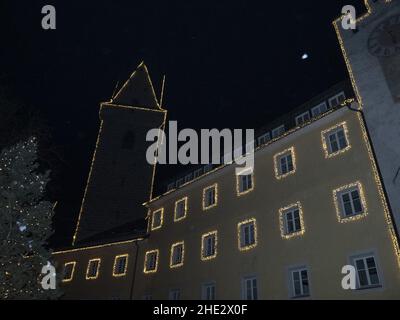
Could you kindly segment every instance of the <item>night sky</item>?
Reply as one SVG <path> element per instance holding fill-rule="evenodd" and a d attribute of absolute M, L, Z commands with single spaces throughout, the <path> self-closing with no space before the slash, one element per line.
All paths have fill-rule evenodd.
<path fill-rule="evenodd" d="M 343 4 L 354 4 L 362 14 L 364 7 L 361 0 L 287 1 L 200 1 L 111 1 L 53 0 L 39 1 L 1 0 L 0 7 L 1 46 L 0 51 L 0 74 L 7 83 L 7 90 L 22 103 L 37 108 L 50 128 L 53 142 L 60 151 L 61 163 L 52 183 L 58 186 L 55 226 L 56 234 L 52 239 L 55 246 L 69 245 L 81 202 L 99 126 L 98 111 L 100 102 L 109 100 L 118 81 L 122 84 L 142 60 L 147 64 L 158 95 L 162 78 L 166 74 L 166 88 L 163 107 L 169 110 L 169 120 L 178 120 L 180 128 L 257 128 L 304 102 L 338 82 L 347 78 L 346 70 L 331 22 L 340 14 Z M 41 28 L 41 8 L 47 4 L 55 5 L 57 12 L 57 30 L 47 32 Z M 160 167 L 157 178 L 161 181 L 183 168 Z M 307 60 L 300 59 L 305 52 L 310 56 Z"/>

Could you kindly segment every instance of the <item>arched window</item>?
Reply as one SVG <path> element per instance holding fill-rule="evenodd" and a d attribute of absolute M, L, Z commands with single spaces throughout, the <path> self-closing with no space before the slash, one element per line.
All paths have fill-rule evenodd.
<path fill-rule="evenodd" d="M 122 148 L 125 149 L 133 149 L 135 141 L 135 136 L 133 132 L 132 131 L 128 131 L 124 136 L 122 142 Z"/>

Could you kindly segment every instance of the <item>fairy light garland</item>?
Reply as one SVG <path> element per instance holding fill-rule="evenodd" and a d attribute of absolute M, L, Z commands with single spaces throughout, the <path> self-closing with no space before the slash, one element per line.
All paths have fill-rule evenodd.
<path fill-rule="evenodd" d="M 184 241 L 180 241 L 180 242 L 175 243 L 171 246 L 170 253 L 170 265 L 169 265 L 171 269 L 176 268 L 183 266 L 184 262 L 185 249 L 184 245 Z M 181 251 L 180 262 L 178 263 L 174 263 L 174 258 L 175 250 L 179 250 L 178 247 L 181 247 Z"/>
<path fill-rule="evenodd" d="M 158 269 L 159 251 L 158 249 L 154 249 L 156 250 L 151 250 L 146 252 L 145 256 L 144 267 L 143 272 L 146 274 L 156 273 Z M 149 259 L 151 256 L 154 257 L 155 262 L 154 267 L 153 269 L 148 269 L 148 263 Z"/>
<path fill-rule="evenodd" d="M 321 133 L 322 145 L 326 159 L 334 157 L 347 151 L 351 149 L 351 146 L 349 138 L 349 133 L 346 121 L 343 122 L 338 124 L 327 129 L 322 131 Z M 347 145 L 346 147 L 335 152 L 330 152 L 329 149 L 327 139 L 330 133 L 332 133 L 341 128 L 343 128 L 344 133 Z"/>
<path fill-rule="evenodd" d="M 201 260 L 204 261 L 208 261 L 216 258 L 217 257 L 218 247 L 218 232 L 219 231 L 215 230 L 202 235 L 201 242 Z M 205 239 L 209 237 L 213 237 L 214 239 L 214 254 L 212 255 L 205 255 Z"/>
<path fill-rule="evenodd" d="M 217 206 L 218 202 L 218 183 L 216 183 L 203 189 L 202 204 L 203 211 L 206 211 Z M 213 189 L 214 191 L 214 203 L 207 205 L 206 200 L 206 195 L 208 190 L 212 190 Z"/>
<path fill-rule="evenodd" d="M 178 222 L 186 218 L 187 213 L 188 209 L 188 197 L 183 197 L 175 202 L 174 215 L 174 222 Z M 180 217 L 177 216 L 177 211 L 179 206 L 183 201 L 184 203 L 183 209 L 184 207 L 184 212 L 182 216 Z"/>
<path fill-rule="evenodd" d="M 237 232 L 238 248 L 240 252 L 248 251 L 256 247 L 258 243 L 258 236 L 256 219 L 255 218 L 251 218 L 249 219 L 248 219 L 238 223 L 237 228 Z M 241 230 L 243 225 L 249 225 L 247 224 L 252 224 L 254 228 L 254 243 L 247 245 L 242 246 L 241 240 L 242 238 Z"/>
<path fill-rule="evenodd" d="M 274 155 L 274 167 L 275 175 L 276 179 L 280 180 L 287 177 L 288 176 L 294 174 L 296 171 L 296 158 L 294 146 L 293 146 L 287 149 Z M 281 157 L 285 156 L 290 154 L 292 159 L 293 170 L 289 171 L 288 172 L 284 174 L 280 173 L 280 161 Z"/>
<path fill-rule="evenodd" d="M 87 266 L 86 273 L 86 280 L 93 280 L 98 278 L 99 277 L 101 261 L 101 258 L 93 258 L 95 259 L 90 259 Z M 91 270 L 92 264 L 96 263 L 97 261 L 96 269 L 96 273 L 93 275 L 90 274 Z"/>
<path fill-rule="evenodd" d="M 122 277 L 126 275 L 128 267 L 128 264 L 129 254 L 126 253 L 126 254 L 117 255 L 114 260 L 113 269 L 113 274 L 112 272 L 113 277 Z M 123 272 L 119 272 L 118 267 L 118 266 L 120 259 L 125 259 L 124 267 Z"/>
<path fill-rule="evenodd" d="M 297 237 L 304 235 L 305 231 L 305 225 L 303 215 L 303 211 L 301 203 L 299 201 L 297 202 L 289 205 L 279 209 L 279 220 L 281 236 L 282 238 L 287 240 L 292 238 Z M 298 209 L 299 211 L 299 216 L 301 228 L 301 230 L 290 233 L 287 232 L 286 227 L 286 223 L 285 216 L 288 211 L 294 209 Z"/>
<path fill-rule="evenodd" d="M 152 213 L 151 226 L 151 231 L 154 231 L 159 229 L 163 226 L 164 216 L 164 208 L 160 208 Z M 156 215 L 159 215 L 160 219 L 159 220 L 159 224 L 157 225 L 155 224 L 156 218 L 155 220 Z"/>
<path fill-rule="evenodd" d="M 68 262 L 64 264 L 64 273 L 66 269 L 66 268 L 71 265 L 72 265 L 72 267 L 69 277 L 64 277 L 62 280 L 63 283 L 70 282 L 73 280 L 74 273 L 76 264 L 76 261 L 70 261 L 72 262 Z"/>

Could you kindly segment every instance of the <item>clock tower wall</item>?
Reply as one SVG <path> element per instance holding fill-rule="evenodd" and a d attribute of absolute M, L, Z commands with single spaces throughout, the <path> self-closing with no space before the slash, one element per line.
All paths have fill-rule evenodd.
<path fill-rule="evenodd" d="M 400 44 L 400 33 L 390 35 L 397 38 L 391 46 L 388 42 L 389 33 L 385 34 L 378 33 L 396 30 L 400 30 L 400 0 L 394 0 L 387 2 L 380 0 L 366 4 L 370 8 L 369 13 L 357 20 L 357 30 L 343 30 L 340 19 L 334 23 L 356 94 L 358 99 L 361 103 L 366 123 L 375 152 L 391 208 L 399 229 L 400 223 L 400 49 L 396 49 Z M 393 25 L 387 29 L 387 25 Z"/>

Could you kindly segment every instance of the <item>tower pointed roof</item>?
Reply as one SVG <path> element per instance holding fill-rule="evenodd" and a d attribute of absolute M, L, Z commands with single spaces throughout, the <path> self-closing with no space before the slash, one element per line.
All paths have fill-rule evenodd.
<path fill-rule="evenodd" d="M 116 104 L 130 106 L 146 108 L 153 109 L 161 109 L 156 96 L 146 65 L 142 62 L 132 74 L 129 78 L 113 98 L 112 102 Z"/>

